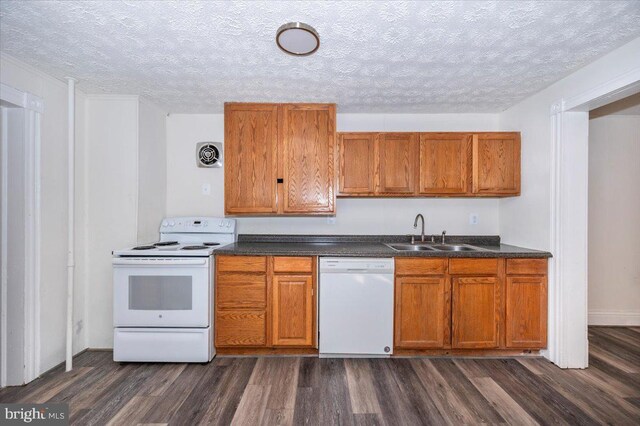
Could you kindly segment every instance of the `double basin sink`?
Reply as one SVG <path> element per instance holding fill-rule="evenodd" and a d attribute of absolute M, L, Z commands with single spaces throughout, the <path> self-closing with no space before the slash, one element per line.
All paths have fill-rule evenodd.
<path fill-rule="evenodd" d="M 483 249 L 469 245 L 465 244 L 444 244 L 430 243 L 408 244 L 384 244 L 396 251 L 430 251 L 461 252 L 478 251 L 482 251 Z"/>

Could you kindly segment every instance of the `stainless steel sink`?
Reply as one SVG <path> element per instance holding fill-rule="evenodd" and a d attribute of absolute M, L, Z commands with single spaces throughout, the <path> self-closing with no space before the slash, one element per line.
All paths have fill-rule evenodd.
<path fill-rule="evenodd" d="M 433 247 L 429 245 L 407 244 L 385 244 L 389 247 L 397 251 L 434 251 Z"/>
<path fill-rule="evenodd" d="M 482 249 L 467 245 L 443 244 L 385 244 L 389 247 L 397 251 L 453 251 L 457 252 L 464 251 L 477 251 Z"/>
<path fill-rule="evenodd" d="M 434 250 L 445 251 L 477 251 L 481 249 L 474 247 L 466 245 L 442 244 L 438 244 L 433 246 Z"/>

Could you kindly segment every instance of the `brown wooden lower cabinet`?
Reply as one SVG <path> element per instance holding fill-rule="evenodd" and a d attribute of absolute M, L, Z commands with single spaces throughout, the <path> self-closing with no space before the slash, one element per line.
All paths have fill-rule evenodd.
<path fill-rule="evenodd" d="M 547 259 L 452 258 L 448 259 L 420 258 L 396 258 L 395 299 L 395 346 L 401 354 L 404 349 L 416 353 L 440 350 L 444 353 L 455 350 L 458 354 L 467 351 L 477 354 L 518 349 L 527 350 L 537 350 L 547 347 Z"/>
<path fill-rule="evenodd" d="M 498 302 L 499 283 L 497 277 L 492 277 L 453 277 L 452 282 L 453 293 L 452 298 L 453 305 L 452 312 L 452 347 L 461 349 L 472 348 L 498 348 L 498 326 L 500 312 Z"/>
<path fill-rule="evenodd" d="M 313 286 L 313 278 L 309 275 L 277 275 L 273 277 L 272 332 L 274 346 L 313 346 L 313 308 L 312 304 L 314 295 Z"/>
<path fill-rule="evenodd" d="M 446 280 L 444 276 L 400 277 L 396 279 L 395 300 L 396 309 L 395 316 L 396 320 L 395 329 L 395 346 L 401 348 L 444 348 L 448 341 L 445 337 L 448 326 L 446 319 L 448 289 Z"/>
<path fill-rule="evenodd" d="M 252 349 L 263 349 L 283 347 L 300 348 L 315 348 L 316 344 L 316 258 L 309 257 L 241 256 L 218 256 L 216 260 L 215 335 L 215 346 L 224 350 L 243 349 L 237 353 L 248 353 Z"/>
<path fill-rule="evenodd" d="M 510 348 L 544 348 L 547 344 L 547 266 L 546 259 L 508 259 L 507 264 L 506 289 L 506 346 Z"/>

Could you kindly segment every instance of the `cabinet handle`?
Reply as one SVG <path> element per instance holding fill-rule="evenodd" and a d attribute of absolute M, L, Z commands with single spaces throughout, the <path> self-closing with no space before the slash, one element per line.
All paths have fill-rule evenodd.
<path fill-rule="evenodd" d="M 277 183 L 283 183 L 284 181 L 284 179 L 282 178 L 277 178 Z"/>

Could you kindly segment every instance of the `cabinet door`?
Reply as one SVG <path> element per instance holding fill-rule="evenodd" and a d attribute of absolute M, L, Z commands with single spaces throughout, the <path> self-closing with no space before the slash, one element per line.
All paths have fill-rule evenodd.
<path fill-rule="evenodd" d="M 377 192 L 382 194 L 399 195 L 413 195 L 416 191 L 416 184 L 415 186 L 417 164 L 418 146 L 417 137 L 415 133 L 380 133 L 378 137 L 378 158 L 379 178 Z"/>
<path fill-rule="evenodd" d="M 259 104 L 226 104 L 225 109 L 225 139 L 224 143 L 225 213 L 233 215 L 246 213 L 261 214 L 275 213 L 277 209 L 276 183 L 277 165 L 277 122 L 278 112 L 277 105 Z"/>
<path fill-rule="evenodd" d="M 520 133 L 482 133 L 473 136 L 473 193 L 481 195 L 520 195 Z"/>
<path fill-rule="evenodd" d="M 215 345 L 218 347 L 228 347 L 232 346 L 249 347 L 264 347 L 267 343 L 267 318 L 265 310 L 218 310 L 216 314 L 215 327 Z"/>
<path fill-rule="evenodd" d="M 452 282 L 453 293 L 452 324 L 452 348 L 498 348 L 498 335 L 499 307 L 498 303 L 499 285 L 497 277 L 453 277 Z"/>
<path fill-rule="evenodd" d="M 335 158 L 335 104 L 284 104 L 282 108 L 282 165 L 284 201 L 283 213 L 317 213 L 326 214 L 335 212 L 334 164 Z"/>
<path fill-rule="evenodd" d="M 434 276 L 432 277 L 401 277 L 396 279 L 395 296 L 395 346 L 401 348 L 410 348 L 414 349 L 427 348 L 443 348 L 449 339 L 449 314 L 448 303 L 449 299 L 444 276 Z"/>
<path fill-rule="evenodd" d="M 526 348 L 533 349 L 546 347 L 547 333 L 547 281 L 546 276 L 508 276 L 506 280 L 506 346 L 512 348 Z"/>
<path fill-rule="evenodd" d="M 312 275 L 274 275 L 273 280 L 272 327 L 272 337 L 274 346 L 313 346 L 314 341 L 313 336 L 313 303 L 314 297 Z"/>
<path fill-rule="evenodd" d="M 472 135 L 463 133 L 421 133 L 420 137 L 419 170 L 419 193 L 433 195 L 466 194 L 470 192 L 471 172 L 471 147 Z"/>
<path fill-rule="evenodd" d="M 339 155 L 339 195 L 362 195 L 373 194 L 375 190 L 375 143 L 376 133 L 343 133 L 338 136 L 339 143 L 338 147 Z"/>

